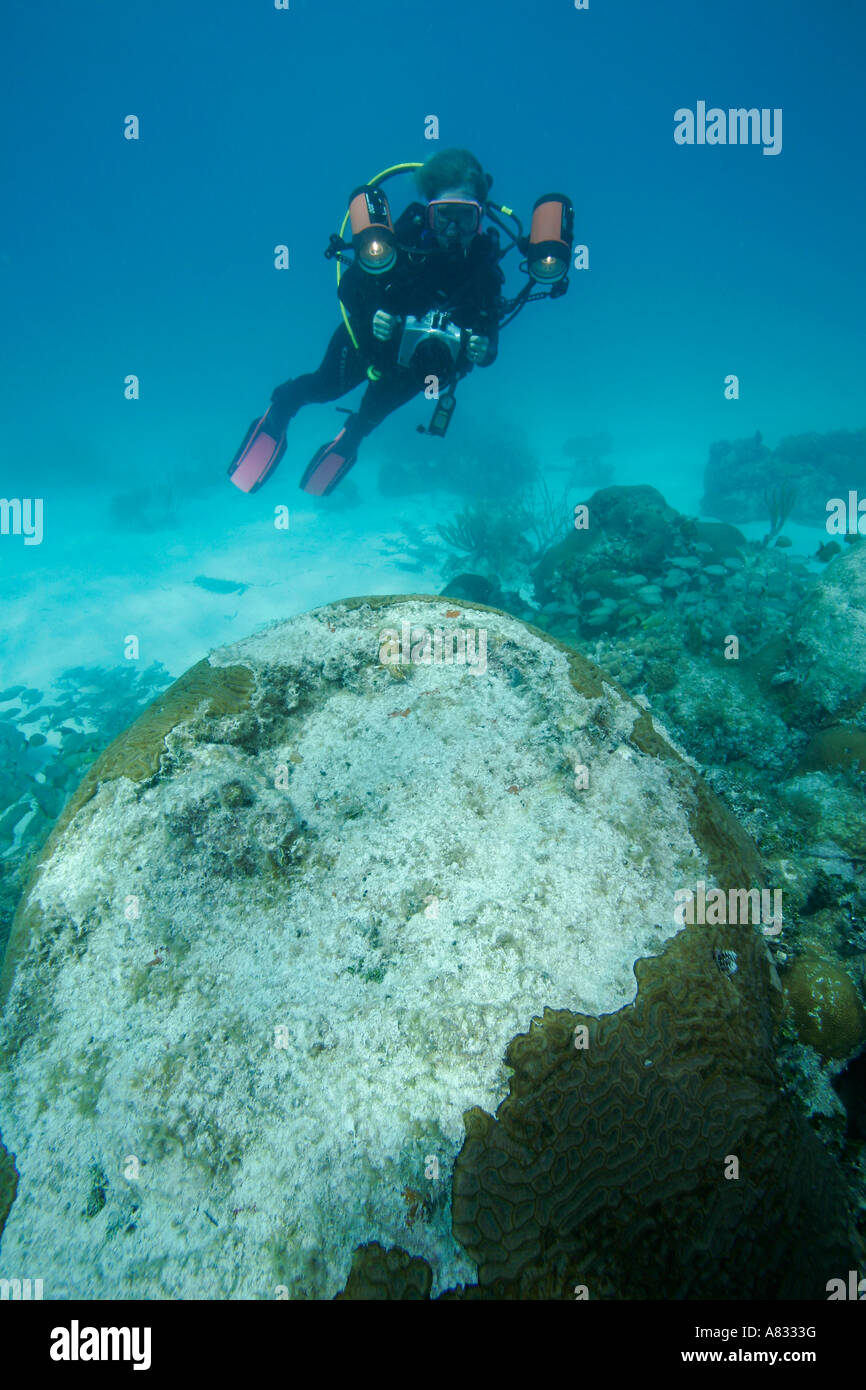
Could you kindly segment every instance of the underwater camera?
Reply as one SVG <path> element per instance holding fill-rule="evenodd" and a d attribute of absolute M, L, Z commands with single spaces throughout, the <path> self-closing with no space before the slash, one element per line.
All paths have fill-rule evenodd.
<path fill-rule="evenodd" d="M 441 381 L 448 381 L 455 375 L 457 361 L 462 347 L 463 335 L 461 329 L 451 321 L 446 312 L 433 310 L 421 318 L 406 316 L 397 356 L 398 365 L 411 371 L 423 386 L 429 376 L 434 376 Z"/>

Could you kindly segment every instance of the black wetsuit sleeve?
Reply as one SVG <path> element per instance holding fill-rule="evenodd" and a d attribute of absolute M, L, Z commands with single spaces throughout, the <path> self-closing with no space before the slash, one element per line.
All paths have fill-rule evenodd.
<path fill-rule="evenodd" d="M 490 339 L 490 350 L 482 366 L 490 366 L 496 359 L 498 353 L 499 331 L 499 312 L 504 276 L 491 251 L 491 257 L 483 266 L 479 274 L 479 308 L 477 323 L 473 324 L 474 331 Z"/>
<path fill-rule="evenodd" d="M 348 314 L 351 327 L 361 350 L 368 356 L 375 341 L 372 330 L 372 319 L 377 309 L 385 307 L 381 300 L 381 291 L 376 277 L 369 275 L 356 264 L 351 264 L 342 276 L 339 289 L 339 296 Z"/>

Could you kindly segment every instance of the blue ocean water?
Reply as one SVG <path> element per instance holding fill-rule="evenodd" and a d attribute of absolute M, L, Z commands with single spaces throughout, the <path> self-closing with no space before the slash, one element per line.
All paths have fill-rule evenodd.
<path fill-rule="evenodd" d="M 445 547 L 438 529 L 496 480 L 502 449 L 513 440 L 555 492 L 585 502 L 597 484 L 652 485 L 682 514 L 737 523 L 751 541 L 765 534 L 766 520 L 703 509 L 705 465 L 714 442 L 863 429 L 866 424 L 864 93 L 866 10 L 846 0 L 815 7 L 770 0 L 730 0 L 725 5 L 551 0 L 373 6 L 293 0 L 288 5 L 160 0 L 141 6 L 9 2 L 0 89 L 0 336 L 0 496 L 41 501 L 41 536 L 31 545 L 9 525 L 0 536 L 0 693 L 24 685 L 62 710 L 70 669 L 105 673 L 104 742 L 116 732 L 107 705 L 125 700 L 130 638 L 156 690 L 208 653 L 262 625 L 353 594 L 443 592 Z M 346 483 L 326 500 L 298 490 L 311 454 L 344 423 L 334 404 L 309 405 L 291 424 L 281 466 L 259 493 L 242 495 L 225 472 L 247 428 L 282 380 L 315 369 L 339 320 L 334 264 L 322 255 L 354 188 L 397 161 L 421 161 L 450 146 L 471 149 L 493 176 L 491 198 L 516 210 L 527 229 L 535 199 L 556 189 L 575 204 L 574 242 L 588 251 L 562 299 L 530 304 L 503 332 L 497 363 L 462 382 L 448 439 L 419 441 L 431 403 L 412 400 L 368 438 Z M 721 143 L 677 143 L 675 112 L 752 107 L 775 117 L 775 144 Z M 439 450 L 471 471 L 475 490 L 424 488 L 403 495 L 378 485 L 382 465 L 432 459 Z M 569 438 L 610 436 L 609 476 L 574 480 L 565 446 Z M 810 557 L 828 538 L 821 506 L 789 525 L 793 554 Z M 408 176 L 386 186 L 395 217 L 418 194 Z M 510 295 L 524 285 L 516 250 L 503 261 Z M 0 723 L 20 716 L 15 695 L 0 700 Z M 525 577 L 519 591 L 528 607 L 544 602 Z M 44 754 L 29 751 L 26 776 L 38 775 Z M 289 269 L 274 268 L 277 246 L 288 246 Z M 866 496 L 866 476 L 851 473 L 849 487 Z M 139 139 L 123 135 L 129 115 L 139 119 Z M 140 383 L 137 400 L 124 392 L 130 375 Z M 356 408 L 361 388 L 337 404 Z"/>
<path fill-rule="evenodd" d="M 564 300 L 529 306 L 504 335 L 498 363 L 463 386 L 454 435 L 463 422 L 523 433 L 543 469 L 560 467 L 566 437 L 610 432 L 620 482 L 654 482 L 673 504 L 697 511 L 707 450 L 712 440 L 862 426 L 864 316 L 861 62 L 864 19 L 858 7 L 732 3 L 699 11 L 691 3 L 535 6 L 442 4 L 416 11 L 385 0 L 368 26 L 355 6 L 165 3 L 139 7 L 13 5 L 4 62 L 1 257 L 5 367 L 0 385 L 4 493 L 44 498 L 44 540 L 37 548 L 3 537 L 7 663 L 16 679 L 45 680 L 57 662 L 109 658 L 127 629 L 148 626 L 148 651 L 176 672 L 227 631 L 208 594 L 176 588 L 204 568 L 248 584 L 276 585 L 274 604 L 250 604 L 253 622 L 344 593 L 398 585 L 366 542 L 334 569 L 332 526 L 296 488 L 307 459 L 340 420 L 331 406 L 311 407 L 296 419 L 280 473 L 254 498 L 235 495 L 223 470 L 277 382 L 316 366 L 337 320 L 334 269 L 321 255 L 354 187 L 395 161 L 423 159 L 446 144 L 471 148 L 494 177 L 493 194 L 528 220 L 534 198 L 552 189 L 568 192 L 576 207 L 575 239 L 589 248 L 589 270 L 574 272 Z M 783 110 L 782 148 L 675 144 L 674 110 L 698 104 Z M 137 538 L 113 529 L 104 504 L 138 486 L 172 489 L 179 497 L 178 525 Z M 398 450 L 429 412 L 409 405 L 365 444 L 351 481 L 381 517 L 374 479 L 380 449 Z M 269 545 L 266 529 L 278 502 L 291 507 L 292 533 Z M 388 185 L 396 213 L 416 193 L 407 179 Z M 275 271 L 273 247 L 289 246 L 290 270 Z M 505 263 L 513 292 L 523 284 L 514 252 Z M 724 399 L 724 376 L 739 375 L 740 399 Z M 140 378 L 140 400 L 123 398 L 127 373 Z M 439 117 L 439 143 L 424 140 L 427 115 Z M 138 141 L 123 138 L 128 113 L 141 121 Z"/>

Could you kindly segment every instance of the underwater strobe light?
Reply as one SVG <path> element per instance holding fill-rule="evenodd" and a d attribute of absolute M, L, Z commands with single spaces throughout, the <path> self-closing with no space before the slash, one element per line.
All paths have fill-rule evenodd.
<path fill-rule="evenodd" d="M 571 201 L 564 195 L 553 193 L 538 199 L 534 204 L 527 253 L 527 272 L 538 282 L 551 283 L 562 280 L 569 271 L 574 213 Z"/>
<path fill-rule="evenodd" d="M 364 184 L 353 192 L 349 201 L 349 212 L 355 252 L 362 268 L 369 273 L 376 275 L 386 272 L 394 265 L 396 258 L 396 242 L 387 198 L 379 187 Z"/>

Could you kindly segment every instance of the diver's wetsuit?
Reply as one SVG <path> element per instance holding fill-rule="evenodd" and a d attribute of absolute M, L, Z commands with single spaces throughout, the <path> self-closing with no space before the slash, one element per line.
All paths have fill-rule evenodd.
<path fill-rule="evenodd" d="M 411 252 L 400 252 L 392 269 L 381 276 L 370 275 L 355 263 L 343 274 L 339 291 L 359 347 L 355 349 L 344 323 L 335 330 L 318 371 L 293 378 L 274 391 L 274 409 L 280 422 L 288 422 L 303 405 L 335 400 L 365 381 L 370 364 L 382 372 L 382 377 L 369 383 L 356 414 L 350 415 L 342 443 L 353 450 L 387 415 L 423 390 L 423 384 L 412 371 L 397 365 L 400 330 L 386 343 L 376 339 L 371 328 L 374 313 L 380 309 L 393 315 L 420 317 L 434 308 L 447 309 L 454 324 L 489 338 L 490 346 L 484 367 L 495 361 L 498 345 L 498 307 L 504 276 L 497 262 L 498 242 L 488 232 L 475 236 L 466 249 L 440 250 L 427 227 L 425 205 L 412 202 L 393 226 L 399 244 L 428 252 L 414 260 Z M 461 358 L 457 369 L 462 371 L 467 364 Z"/>

